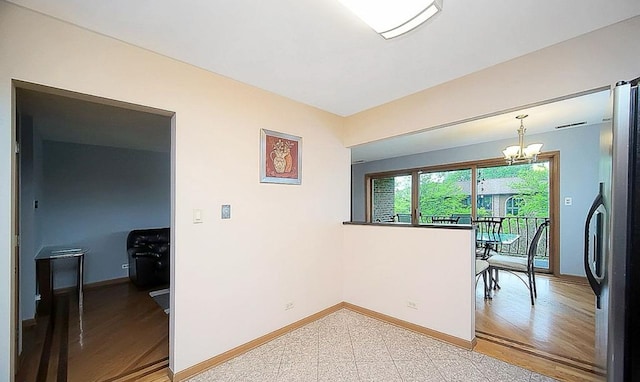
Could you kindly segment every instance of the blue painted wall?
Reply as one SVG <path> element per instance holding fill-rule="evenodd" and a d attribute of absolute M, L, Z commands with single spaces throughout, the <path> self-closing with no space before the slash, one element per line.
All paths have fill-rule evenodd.
<path fill-rule="evenodd" d="M 526 136 L 526 142 L 544 142 L 543 151 L 560 151 L 560 202 L 566 197 L 572 197 L 574 203 L 570 206 L 560 205 L 560 274 L 584 276 L 582 261 L 584 219 L 592 201 L 598 191 L 599 151 L 600 129 L 610 127 L 606 125 L 593 125 Z M 506 146 L 513 144 L 515 138 L 400 157 L 352 165 L 352 220 L 363 221 L 365 217 L 365 175 L 371 173 L 485 159 L 498 157 Z"/>
<path fill-rule="evenodd" d="M 46 246 L 74 244 L 89 248 L 90 252 L 85 259 L 85 284 L 127 276 L 129 271 L 121 269 L 121 264 L 128 263 L 126 249 L 126 236 L 133 228 L 168 227 L 170 223 L 170 153 L 163 153 L 97 146 L 45 141 L 43 147 L 43 197 L 41 201 L 42 231 L 42 244 Z M 54 288 L 75 285 L 75 266 L 73 262 L 67 266 L 59 263 L 54 280 Z"/>
<path fill-rule="evenodd" d="M 41 161 L 31 161 L 34 167 L 42 166 L 40 192 L 29 192 L 30 186 L 23 190 L 26 196 L 38 199 L 39 208 L 33 212 L 34 218 L 30 225 L 40 228 L 30 234 L 29 251 L 22 252 L 22 319 L 34 317 L 35 272 L 33 257 L 42 246 L 57 245 L 77 245 L 90 248 L 85 258 L 85 284 L 129 276 L 128 271 L 120 266 L 128 262 L 126 250 L 126 236 L 132 229 L 170 226 L 170 154 L 166 153 L 49 141 L 41 141 L 42 152 L 33 155 L 41 155 Z M 54 261 L 55 272 L 54 288 L 75 286 L 76 268 L 75 261 Z M 21 201 L 25 207 L 33 208 L 33 201 L 26 198 Z M 26 216 L 32 212 L 25 211 Z"/>

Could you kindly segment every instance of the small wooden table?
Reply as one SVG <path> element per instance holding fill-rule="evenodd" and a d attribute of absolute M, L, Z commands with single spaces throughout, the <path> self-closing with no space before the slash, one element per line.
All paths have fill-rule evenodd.
<path fill-rule="evenodd" d="M 51 262 L 54 260 L 76 258 L 78 262 L 77 271 L 77 283 L 79 306 L 81 309 L 83 305 L 84 261 L 84 256 L 87 251 L 85 248 L 55 246 L 57 247 L 44 247 L 35 258 L 36 264 L 36 273 L 37 289 L 40 295 L 40 300 L 37 306 L 37 311 L 38 315 L 46 315 L 50 314 L 53 300 L 53 279 L 52 275 L 53 269 Z"/>

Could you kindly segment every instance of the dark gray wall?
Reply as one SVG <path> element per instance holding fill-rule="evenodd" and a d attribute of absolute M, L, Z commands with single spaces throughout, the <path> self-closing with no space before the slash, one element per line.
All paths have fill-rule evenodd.
<path fill-rule="evenodd" d="M 598 190 L 599 152 L 600 128 L 611 128 L 607 125 L 594 125 L 525 136 L 527 143 L 537 142 L 544 143 L 543 151 L 560 151 L 560 270 L 562 274 L 584 276 L 582 261 L 583 234 L 584 220 L 589 207 Z M 363 221 L 365 217 L 365 175 L 371 173 L 493 158 L 500 156 L 503 149 L 517 141 L 517 136 L 513 139 L 503 140 L 412 155 L 352 165 L 352 220 Z M 573 197 L 572 206 L 565 206 L 563 202 L 565 197 Z"/>
<path fill-rule="evenodd" d="M 40 210 L 34 207 L 34 202 L 42 197 L 42 140 L 37 128 L 34 128 L 32 117 L 23 115 L 20 118 L 20 203 L 19 207 L 20 221 L 20 306 L 22 319 L 34 318 L 35 309 L 35 296 L 36 292 L 35 269 L 35 263 L 34 258 L 42 245 L 42 224 L 40 216 Z"/>
<path fill-rule="evenodd" d="M 20 201 L 19 205 L 20 239 L 20 318 L 33 318 L 34 314 L 36 288 L 35 275 L 35 263 L 33 259 L 41 245 L 41 225 L 38 216 L 39 210 L 34 208 L 34 203 L 41 195 L 42 173 L 42 142 L 36 129 L 33 128 L 33 120 L 30 116 L 20 115 L 20 135 L 19 139 L 20 145 L 20 162 L 19 166 L 20 174 Z"/>
<path fill-rule="evenodd" d="M 58 142 L 43 141 L 43 196 L 41 201 L 42 245 L 77 245 L 90 248 L 85 258 L 85 284 L 127 276 L 129 271 L 121 269 L 121 265 L 128 262 L 125 243 L 128 232 L 137 228 L 166 227 L 170 226 L 170 153 L 164 153 Z M 55 288 L 75 285 L 75 263 L 56 262 L 54 284 Z"/>

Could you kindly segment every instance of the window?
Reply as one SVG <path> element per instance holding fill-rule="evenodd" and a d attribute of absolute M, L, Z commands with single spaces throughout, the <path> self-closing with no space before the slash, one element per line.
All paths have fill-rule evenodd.
<path fill-rule="evenodd" d="M 432 172 L 423 172 L 419 174 L 419 223 L 432 223 L 434 218 L 467 217 L 471 217 L 471 206 L 469 202 L 471 195 L 471 169 L 464 169 L 462 170 L 456 170 Z"/>
<path fill-rule="evenodd" d="M 550 174 L 551 160 L 541 157 L 537 163 L 506 165 L 503 160 L 495 159 L 422 168 L 408 169 L 384 173 L 367 175 L 367 204 L 366 217 L 368 222 L 393 222 L 417 224 L 431 224 L 435 219 L 440 220 L 444 218 L 458 218 L 459 224 L 470 224 L 474 218 L 495 216 L 528 217 L 546 218 L 550 216 L 549 212 Z"/>
<path fill-rule="evenodd" d="M 524 200 L 521 198 L 513 196 L 511 196 L 506 200 L 505 211 L 506 215 L 516 216 L 519 215 L 520 210 L 524 203 Z"/>
<path fill-rule="evenodd" d="M 558 153 L 541 154 L 536 163 L 506 165 L 503 159 L 493 159 L 409 169 L 366 175 L 366 221 L 373 222 L 421 225 L 456 223 L 461 224 L 472 224 L 473 219 L 480 217 L 503 217 L 502 232 L 519 234 L 520 238 L 513 244 L 502 246 L 502 254 L 523 254 L 527 249 L 536 227 L 545 219 L 552 218 L 550 212 L 559 207 L 551 203 L 551 192 L 556 192 L 550 183 L 559 181 L 552 177 L 558 163 Z M 548 235 L 549 244 L 545 253 L 536 258 L 536 269 L 552 272 L 552 252 L 557 243 L 550 228 Z"/>
<path fill-rule="evenodd" d="M 482 167 L 477 170 L 477 192 L 479 197 L 477 205 L 477 216 L 508 216 L 549 217 L 549 177 L 550 161 L 541 160 L 535 163 L 516 164 L 508 166 L 503 165 Z M 492 210 L 486 205 L 479 202 L 482 195 L 492 196 L 495 202 Z"/>
<path fill-rule="evenodd" d="M 412 175 L 399 175 L 395 176 L 375 178 L 372 181 L 372 190 L 371 194 L 372 202 L 371 221 L 376 222 L 392 222 L 411 223 L 412 199 Z"/>

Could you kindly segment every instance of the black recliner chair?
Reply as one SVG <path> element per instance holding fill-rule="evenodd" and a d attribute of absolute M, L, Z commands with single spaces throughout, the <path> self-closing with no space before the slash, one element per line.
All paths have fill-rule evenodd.
<path fill-rule="evenodd" d="M 152 229 L 144 229 L 134 230 L 130 232 L 127 238 L 127 248 L 129 263 L 129 277 L 136 286 L 143 287 L 149 287 L 164 284 L 169 284 L 170 276 L 170 266 L 169 262 L 170 258 L 170 241 L 169 243 L 170 232 L 169 228 L 154 228 Z"/>

